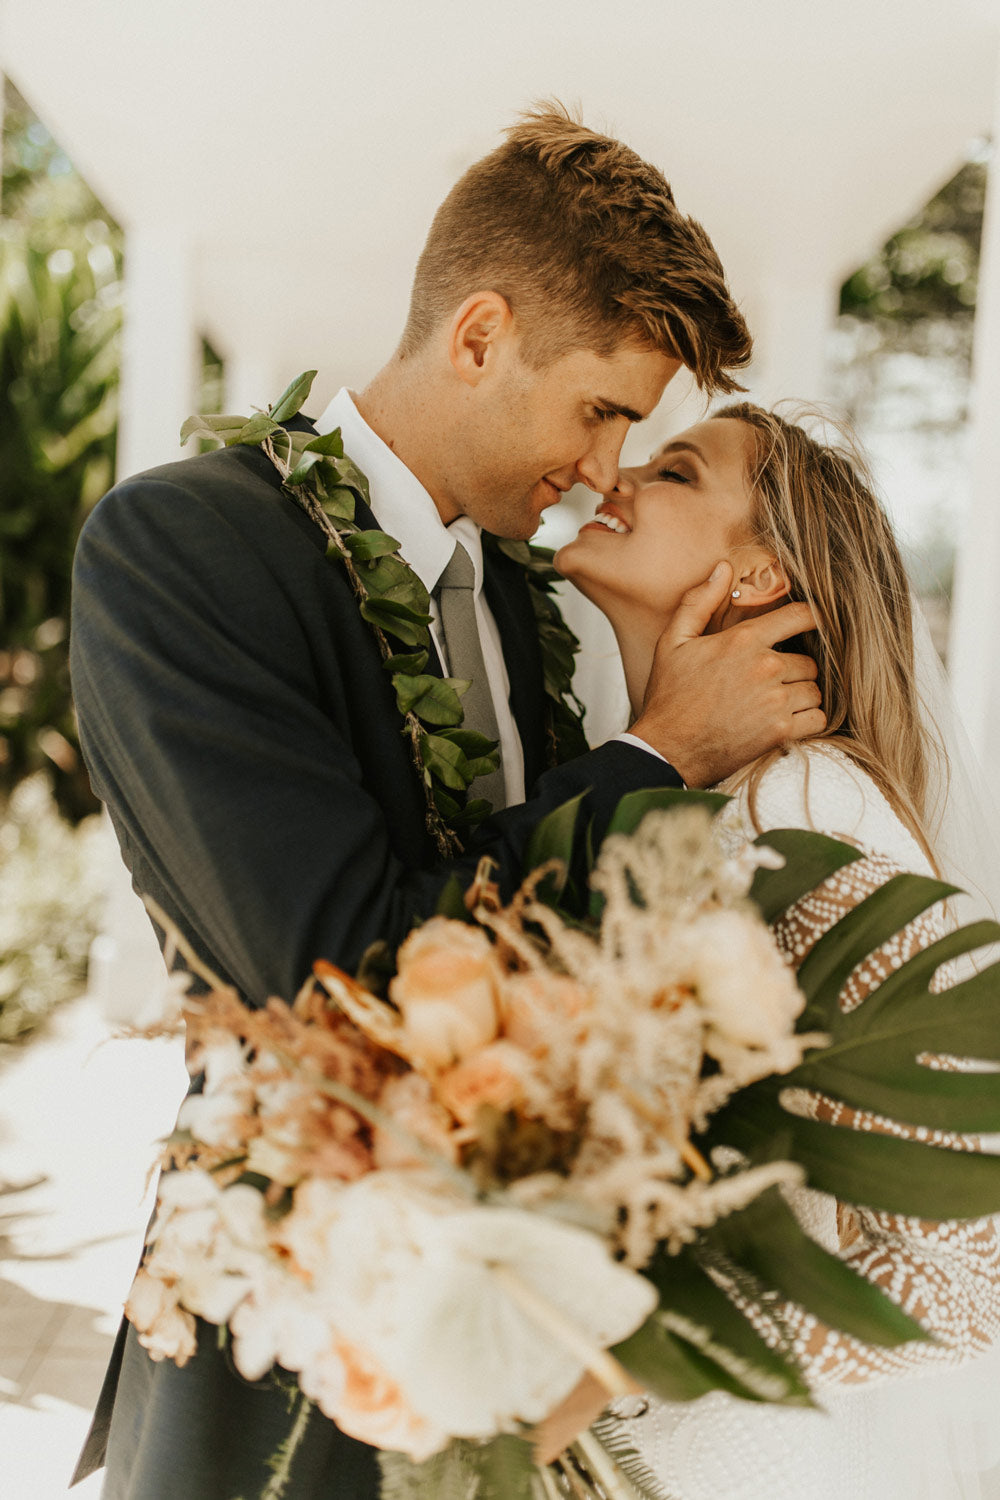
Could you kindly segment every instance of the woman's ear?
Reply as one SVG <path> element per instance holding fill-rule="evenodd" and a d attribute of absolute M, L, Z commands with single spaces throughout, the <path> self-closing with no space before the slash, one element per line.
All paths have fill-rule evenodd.
<path fill-rule="evenodd" d="M 476 385 L 494 368 L 496 350 L 513 332 L 513 317 L 509 304 L 498 292 L 486 291 L 470 295 L 455 312 L 448 329 L 448 354 L 450 362 L 461 379 L 470 385 Z"/>
<path fill-rule="evenodd" d="M 759 548 L 746 548 L 733 560 L 734 576 L 731 606 L 739 610 L 758 609 L 772 606 L 790 593 L 790 584 L 786 574 L 775 556 Z"/>

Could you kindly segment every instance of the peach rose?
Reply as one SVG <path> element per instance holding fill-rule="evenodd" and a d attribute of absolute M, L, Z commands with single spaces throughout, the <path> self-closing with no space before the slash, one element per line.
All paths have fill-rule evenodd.
<path fill-rule="evenodd" d="M 440 917 L 431 919 L 411 935 L 398 951 L 399 972 L 390 984 L 389 997 L 399 1008 L 404 1023 L 401 1049 L 412 1062 L 429 1069 L 443 1068 L 494 1039 L 498 1029 L 497 989 L 500 972 L 492 947 L 483 930 Z"/>
<path fill-rule="evenodd" d="M 331 1348 L 301 1372 L 300 1383 L 304 1392 L 346 1433 L 375 1447 L 405 1453 L 416 1462 L 422 1462 L 445 1446 L 449 1436 L 415 1413 L 405 1400 L 399 1387 L 369 1355 L 341 1339 L 335 1339 Z"/>
<path fill-rule="evenodd" d="M 380 1107 L 412 1135 L 448 1161 L 457 1162 L 458 1148 L 452 1136 L 452 1122 L 446 1109 L 434 1100 L 428 1079 L 419 1074 L 411 1072 L 389 1080 L 383 1088 L 378 1102 Z M 374 1133 L 373 1156 L 375 1166 L 380 1169 L 427 1165 L 424 1159 L 411 1150 L 404 1139 L 385 1127 L 377 1126 Z"/>
<path fill-rule="evenodd" d="M 588 996 L 576 981 L 567 977 L 548 973 L 541 975 L 524 973 L 506 977 L 501 992 L 502 1033 L 514 1044 L 538 1058 L 546 1058 L 554 1043 L 567 1038 L 578 1041 L 585 1028 L 584 1018 Z"/>
<path fill-rule="evenodd" d="M 437 1078 L 435 1088 L 438 1098 L 461 1124 L 471 1124 L 480 1105 L 491 1105 L 502 1111 L 514 1108 L 524 1097 L 527 1059 L 522 1051 L 510 1041 L 497 1040 L 464 1058 Z"/>

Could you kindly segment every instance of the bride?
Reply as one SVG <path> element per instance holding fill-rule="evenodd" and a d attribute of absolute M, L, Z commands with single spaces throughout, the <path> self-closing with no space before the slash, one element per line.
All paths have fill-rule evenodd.
<path fill-rule="evenodd" d="M 732 591 L 707 628 L 730 630 L 792 598 L 810 603 L 818 626 L 800 645 L 815 657 L 828 728 L 817 738 L 744 767 L 719 788 L 734 795 L 721 817 L 730 841 L 778 827 L 811 828 L 857 844 L 867 857 L 852 866 L 848 890 L 842 875 L 804 900 L 776 930 L 777 941 L 796 964 L 840 914 L 899 869 L 940 875 L 943 843 L 938 814 L 940 748 L 918 693 L 910 590 L 894 537 L 858 455 L 816 442 L 802 427 L 746 402 L 728 406 L 665 444 L 645 466 L 624 470 L 592 520 L 555 555 L 558 570 L 607 615 L 619 643 L 633 717 L 639 716 L 657 642 L 681 611 L 685 595 L 723 558 L 733 569 Z M 936 1224 L 878 1214 L 802 1188 L 792 1205 L 811 1234 L 876 1283 L 933 1331 L 937 1341 L 890 1350 L 868 1348 L 820 1326 L 796 1308 L 757 1309 L 757 1322 L 788 1330 L 826 1414 L 751 1405 L 717 1393 L 691 1404 L 654 1403 L 629 1420 L 630 1436 L 673 1500 L 959 1500 L 1000 1496 L 1000 1445 L 994 1356 L 976 1359 L 1000 1333 L 1000 1277 L 997 1230 L 993 1220 Z M 887 970 L 941 935 L 951 915 L 937 906 L 852 975 L 842 1004 L 860 1004 Z M 794 1106 L 847 1128 L 886 1128 L 815 1097 L 803 1096 Z"/>

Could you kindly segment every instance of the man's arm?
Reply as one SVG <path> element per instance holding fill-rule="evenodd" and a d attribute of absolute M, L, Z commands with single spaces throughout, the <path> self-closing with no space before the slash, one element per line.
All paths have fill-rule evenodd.
<path fill-rule="evenodd" d="M 348 589 L 278 495 L 250 485 L 236 501 L 188 483 L 186 464 L 119 487 L 98 508 L 81 537 L 75 573 L 72 666 L 82 741 L 96 791 L 107 801 L 138 887 L 156 898 L 202 955 L 253 1000 L 294 993 L 317 956 L 350 966 L 374 938 L 400 941 L 416 918 L 430 914 L 450 873 L 469 879 L 481 852 L 496 858 L 505 889 L 515 886 L 531 830 L 548 810 L 588 787 L 588 807 L 599 827 L 624 791 L 679 782 L 673 770 L 635 748 L 610 745 L 544 775 L 528 803 L 493 818 L 474 855 L 439 864 L 400 858 L 389 820 L 406 816 L 419 833 L 420 793 L 413 770 L 402 755 L 390 802 L 369 790 L 378 779 L 359 759 L 360 715 L 386 719 L 388 755 L 398 755 L 392 692 Z"/>

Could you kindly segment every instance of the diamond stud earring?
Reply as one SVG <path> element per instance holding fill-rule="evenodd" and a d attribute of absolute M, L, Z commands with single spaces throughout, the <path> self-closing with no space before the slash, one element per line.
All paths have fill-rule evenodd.
<path fill-rule="evenodd" d="M 738 589 L 732 591 L 731 598 L 735 600 L 741 598 L 741 591 Z"/>

